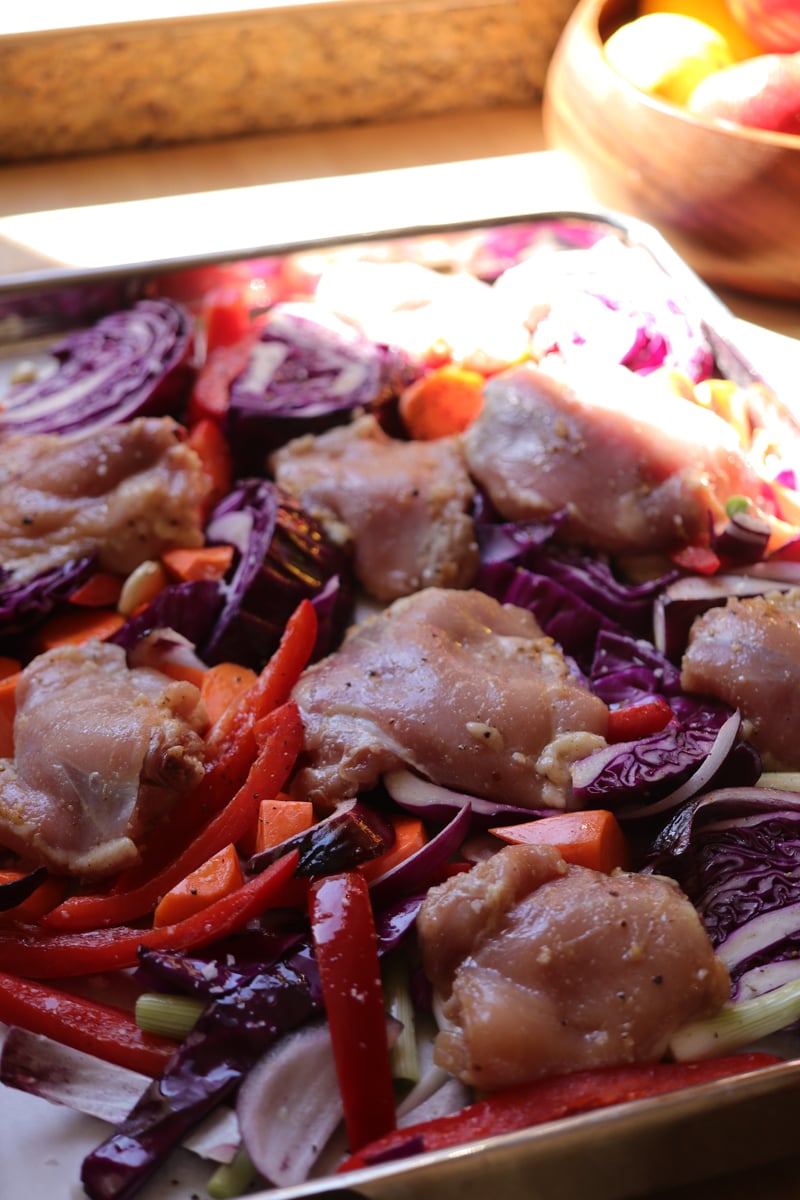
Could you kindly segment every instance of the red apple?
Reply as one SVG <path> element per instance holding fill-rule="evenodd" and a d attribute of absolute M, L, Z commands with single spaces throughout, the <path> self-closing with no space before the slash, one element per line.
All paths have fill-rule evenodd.
<path fill-rule="evenodd" d="M 790 54 L 766 54 L 738 62 L 709 75 L 699 83 L 690 96 L 686 106 L 690 112 L 706 119 L 719 119 L 769 131 L 800 135 L 800 53 Z"/>
<path fill-rule="evenodd" d="M 755 43 L 768 51 L 790 53 L 800 51 L 800 0 L 727 0 L 728 8 L 735 21 Z"/>

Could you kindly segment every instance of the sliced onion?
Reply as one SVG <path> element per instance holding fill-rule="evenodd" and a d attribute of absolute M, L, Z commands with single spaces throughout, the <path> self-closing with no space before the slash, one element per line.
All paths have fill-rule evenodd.
<path fill-rule="evenodd" d="M 46 867 L 37 867 L 19 878 L 0 884 L 0 912 L 4 912 L 24 902 L 49 877 Z"/>
<path fill-rule="evenodd" d="M 344 1117 L 329 1029 L 326 1021 L 314 1021 L 283 1037 L 268 1050 L 248 1074 L 239 1091 L 237 1113 L 243 1142 L 253 1163 L 266 1180 L 276 1186 L 291 1186 L 305 1181 L 326 1144 Z M 386 1023 L 390 1046 L 399 1034 L 399 1023 L 390 1018 Z"/>
<path fill-rule="evenodd" d="M 12 1026 L 6 1035 L 0 1059 L 0 1081 L 6 1085 L 114 1124 L 123 1121 L 150 1082 L 147 1076 L 61 1044 L 55 1040 Z"/>
<path fill-rule="evenodd" d="M 370 890 L 373 906 L 379 908 L 400 898 L 425 889 L 436 874 L 460 847 L 471 825 L 471 814 L 468 806 L 462 806 L 446 827 L 442 829 L 419 850 L 370 884 Z"/>
<path fill-rule="evenodd" d="M 425 779 L 405 768 L 386 773 L 382 778 L 383 784 L 390 796 L 400 807 L 421 817 L 435 822 L 450 821 L 455 812 L 467 807 L 470 811 L 475 825 L 488 827 L 499 817 L 512 819 L 516 816 L 523 820 L 529 820 L 540 814 L 538 810 L 533 810 L 489 800 L 469 794 L 454 791 Z"/>
<path fill-rule="evenodd" d="M 123 1121 L 151 1082 L 146 1075 L 108 1062 L 82 1051 L 65 1046 L 53 1039 L 13 1026 L 7 1031 L 0 1056 L 0 1083 L 114 1125 Z M 221 1105 L 181 1143 L 199 1156 L 220 1163 L 231 1161 L 240 1143 L 238 1124 L 232 1108 Z"/>
<path fill-rule="evenodd" d="M 762 518 L 744 510 L 731 514 L 726 525 L 712 536 L 712 548 L 722 558 L 737 563 L 752 563 L 762 561 L 771 533 L 770 525 Z"/>
<path fill-rule="evenodd" d="M 707 784 L 711 782 L 722 766 L 733 748 L 741 726 L 741 715 L 736 710 L 721 726 L 709 754 L 693 774 L 676 789 L 644 810 L 639 805 L 619 810 L 618 816 L 622 818 L 629 816 L 642 816 L 644 811 L 648 816 L 677 808 L 702 790 Z"/>
<path fill-rule="evenodd" d="M 395 834 L 390 822 L 373 808 L 355 799 L 344 801 L 328 816 L 316 822 L 307 830 L 254 856 L 248 863 L 248 872 L 260 872 L 293 848 L 299 850 L 299 860 L 296 872 L 298 876 L 311 877 L 348 869 L 378 856 L 392 847 Z"/>
<path fill-rule="evenodd" d="M 658 650 L 673 662 L 678 661 L 686 647 L 692 623 L 699 616 L 713 607 L 724 605 L 729 598 L 758 596 L 773 590 L 785 590 L 790 584 L 775 577 L 765 578 L 743 573 L 723 574 L 707 577 L 687 577 L 679 579 L 667 586 L 663 593 L 656 599 L 653 612 L 654 642 Z"/>

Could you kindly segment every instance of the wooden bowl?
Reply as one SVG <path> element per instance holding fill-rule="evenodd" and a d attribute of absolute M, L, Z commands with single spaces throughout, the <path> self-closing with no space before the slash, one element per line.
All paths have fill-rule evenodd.
<path fill-rule="evenodd" d="M 567 152 L 580 166 L 589 188 L 600 204 L 653 224 L 701 277 L 716 287 L 727 287 L 774 298 L 800 300 L 800 137 L 729 126 L 697 119 L 680 108 L 651 97 L 631 85 L 611 67 L 604 56 L 603 43 L 615 28 L 635 15 L 629 0 L 579 0 L 556 48 L 546 80 L 543 115 L 545 136 L 550 147 Z"/>

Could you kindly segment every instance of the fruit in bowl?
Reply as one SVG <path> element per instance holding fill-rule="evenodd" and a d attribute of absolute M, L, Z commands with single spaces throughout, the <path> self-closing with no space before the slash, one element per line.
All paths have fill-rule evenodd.
<path fill-rule="evenodd" d="M 603 48 L 608 62 L 622 77 L 649 94 L 687 107 L 688 111 L 703 119 L 722 120 L 769 131 L 800 135 L 800 9 L 794 0 L 791 10 L 773 0 L 706 0 L 698 6 L 682 0 L 646 0 L 633 19 L 622 23 L 606 40 Z M 760 9 L 764 19 L 760 26 L 756 18 Z"/>
<path fill-rule="evenodd" d="M 755 42 L 764 49 L 779 52 L 791 52 L 800 50 L 800 8 L 796 0 L 727 0 L 729 11 L 737 25 L 752 37 Z"/>
<path fill-rule="evenodd" d="M 724 0 L 637 0 L 588 0 L 579 0 L 552 56 L 546 82 L 543 109 L 544 134 L 550 148 L 564 152 L 578 169 L 588 194 L 602 207 L 645 220 L 661 232 L 700 275 L 713 286 L 797 302 L 800 298 L 800 223 L 797 218 L 800 189 L 800 134 L 745 125 L 744 118 L 757 112 L 754 99 L 742 82 L 736 122 L 730 107 L 723 116 L 690 112 L 692 92 L 720 85 L 728 73 L 748 68 L 770 53 L 737 28 Z M 666 13 L 673 21 L 680 16 L 701 21 L 712 33 L 694 46 L 718 47 L 720 37 L 729 49 L 727 66 L 706 60 L 681 100 L 659 94 L 659 83 L 641 86 L 612 64 L 607 48 L 615 34 L 643 19 Z M 638 65 L 645 62 L 647 49 L 642 41 L 632 60 Z M 772 117 L 760 116 L 761 123 L 776 124 L 774 104 Z M 659 53 L 667 43 L 663 36 L 658 44 Z M 790 90 L 784 73 L 784 93 Z"/>
<path fill-rule="evenodd" d="M 800 135 L 800 53 L 773 53 L 759 55 L 713 72 L 700 81 L 687 98 L 688 111 L 703 118 L 724 120 L 764 130 Z"/>

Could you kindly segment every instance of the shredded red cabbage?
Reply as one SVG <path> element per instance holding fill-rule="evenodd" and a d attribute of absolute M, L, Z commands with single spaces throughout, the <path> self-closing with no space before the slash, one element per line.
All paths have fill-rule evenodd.
<path fill-rule="evenodd" d="M 731 975 L 734 998 L 746 999 L 800 976 L 800 794 L 768 788 L 738 786 L 711 791 L 684 806 L 665 827 L 655 841 L 648 869 L 675 877 L 696 907 L 718 954 L 724 959 Z"/>
<path fill-rule="evenodd" d="M 193 339 L 193 322 L 186 309 L 171 300 L 140 300 L 133 308 L 112 313 L 88 329 L 71 333 L 50 350 L 59 363 L 56 370 L 44 378 L 12 388 L 0 411 L 0 441 L 11 436 L 47 433 L 84 436 L 110 424 L 119 424 L 139 415 L 175 413 L 181 411 L 191 379 L 190 357 Z"/>
<path fill-rule="evenodd" d="M 231 385 L 226 431 L 240 473 L 262 473 L 269 452 L 303 433 L 317 433 L 350 417 L 354 411 L 378 408 L 415 377 L 418 371 L 401 351 L 374 343 L 355 328 L 315 304 L 298 305 L 277 305 L 271 312 L 251 352 L 247 366 Z"/>

